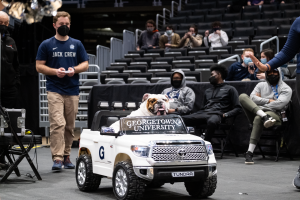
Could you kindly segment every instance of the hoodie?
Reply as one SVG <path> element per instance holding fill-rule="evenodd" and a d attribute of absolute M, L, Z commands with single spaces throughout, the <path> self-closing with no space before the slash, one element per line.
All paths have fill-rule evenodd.
<path fill-rule="evenodd" d="M 176 109 L 177 107 L 178 111 L 176 111 L 180 114 L 189 114 L 192 110 L 194 106 L 195 99 L 195 95 L 194 91 L 190 88 L 186 86 L 186 80 L 185 75 L 183 71 L 179 69 L 179 70 L 174 71 L 171 76 L 171 83 L 172 87 L 164 89 L 162 93 L 168 96 L 170 100 L 170 109 Z M 172 82 L 173 75 L 176 73 L 180 73 L 183 77 L 181 84 L 179 88 L 175 88 L 173 85 L 173 80 Z"/>
<path fill-rule="evenodd" d="M 280 111 L 285 110 L 287 106 L 291 99 L 292 93 L 292 89 L 280 78 L 278 84 L 278 91 L 277 91 L 279 96 L 278 99 L 276 97 L 272 89 L 270 84 L 267 79 L 267 72 L 266 74 L 266 81 L 258 83 L 252 92 L 250 96 L 251 100 L 255 103 L 264 111 L 271 111 L 275 112 L 280 113 Z M 269 104 L 269 99 L 273 99 L 276 100 L 270 103 Z M 256 96 L 256 93 L 260 93 L 261 97 Z M 281 78 L 281 70 L 278 70 L 279 74 Z"/>

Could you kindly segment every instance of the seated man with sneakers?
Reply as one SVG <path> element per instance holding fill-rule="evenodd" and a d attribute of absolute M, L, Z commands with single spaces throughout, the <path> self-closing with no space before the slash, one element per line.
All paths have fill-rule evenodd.
<path fill-rule="evenodd" d="M 285 114 L 285 111 L 291 99 L 292 94 L 292 90 L 286 83 L 282 81 L 281 76 L 281 71 L 277 69 L 273 69 L 273 70 L 266 72 L 266 81 L 258 83 L 252 92 L 250 97 L 245 94 L 241 94 L 239 98 L 241 104 L 250 124 L 253 124 L 250 140 L 249 148 L 245 155 L 245 164 L 254 164 L 253 157 L 253 153 L 256 146 L 259 141 L 264 127 L 269 128 L 275 125 L 281 125 L 282 118 L 281 113 Z"/>

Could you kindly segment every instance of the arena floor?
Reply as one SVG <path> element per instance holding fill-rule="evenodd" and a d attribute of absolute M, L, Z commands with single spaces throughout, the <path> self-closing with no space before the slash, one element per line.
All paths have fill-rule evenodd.
<path fill-rule="evenodd" d="M 219 160 L 217 153 L 218 167 L 218 183 L 216 191 L 209 199 L 222 200 L 299 200 L 300 190 L 295 189 L 291 184 L 300 163 L 299 159 L 292 161 L 283 158 L 278 162 L 274 162 L 272 158 L 262 159 L 259 155 L 254 157 L 255 165 L 251 166 L 245 166 L 243 157 L 237 158 L 231 155 L 225 155 L 225 158 Z M 14 200 L 18 199 L 27 200 L 50 199 L 79 200 L 83 199 L 88 200 L 96 199 L 107 200 L 115 199 L 111 184 L 111 180 L 107 179 L 103 179 L 99 188 L 96 192 L 86 193 L 79 191 L 76 184 L 74 170 L 64 170 L 61 172 L 53 172 L 51 169 L 52 163 L 50 157 L 50 148 L 38 148 L 38 168 L 43 180 L 41 181 L 35 181 L 30 178 L 24 176 L 17 178 L 14 174 L 10 176 L 8 181 L 4 184 L 0 184 L 0 200 Z M 192 199 L 186 191 L 183 183 L 175 183 L 174 185 L 166 184 L 161 189 L 147 189 L 143 199 L 147 200 L 179 200 Z M 20 165 L 21 174 L 33 173 L 25 159 Z M 72 151 L 72 162 L 75 163 L 75 156 L 78 150 L 74 148 Z M 33 151 L 30 153 L 33 158 Z M 0 176 L 4 172 L 0 171 Z"/>

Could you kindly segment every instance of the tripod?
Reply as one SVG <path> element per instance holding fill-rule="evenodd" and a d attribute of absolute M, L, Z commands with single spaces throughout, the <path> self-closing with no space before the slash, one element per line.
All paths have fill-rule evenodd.
<path fill-rule="evenodd" d="M 34 145 L 32 141 L 27 148 L 26 150 L 23 145 L 23 144 L 20 139 L 16 132 L 13 130 L 8 113 L 4 110 L 2 106 L 0 104 L 0 115 L 2 115 L 9 127 L 13 136 L 14 142 L 20 146 L 20 150 L 12 149 L 11 150 L 11 145 L 6 149 L 5 149 L 0 157 L 4 155 L 5 155 L 10 163 L 10 165 L 7 171 L 4 175 L 0 180 L 0 182 L 4 182 L 13 171 L 15 171 L 16 175 L 20 177 L 20 171 L 19 173 L 18 167 L 19 163 L 25 158 L 26 158 L 34 173 L 38 180 L 42 180 L 42 179 L 39 173 L 33 163 L 29 155 L 28 154 Z M 10 154 L 16 155 L 20 155 L 19 156 L 13 163 L 12 157 L 11 159 Z M 1 135 L 0 138 L 1 140 Z"/>

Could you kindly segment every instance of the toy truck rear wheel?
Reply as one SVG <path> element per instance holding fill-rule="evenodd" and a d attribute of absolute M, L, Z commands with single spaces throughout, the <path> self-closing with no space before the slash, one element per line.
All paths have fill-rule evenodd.
<path fill-rule="evenodd" d="M 81 154 L 77 160 L 76 165 L 75 175 L 78 188 L 82 191 L 93 191 L 98 189 L 101 181 L 101 176 L 93 173 L 92 160 L 91 156 L 84 154 L 82 156 Z"/>
<path fill-rule="evenodd" d="M 185 186 L 188 193 L 193 197 L 199 198 L 204 198 L 212 195 L 215 191 L 217 184 L 217 175 L 212 175 L 214 176 L 209 177 L 203 182 L 185 182 Z"/>
<path fill-rule="evenodd" d="M 130 162 L 122 161 L 116 165 L 116 166 L 113 173 L 113 191 L 118 200 L 137 200 L 141 199 L 145 190 L 145 184 L 144 180 L 136 176 L 133 170 L 132 164 Z"/>

